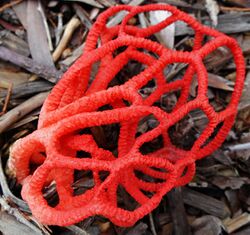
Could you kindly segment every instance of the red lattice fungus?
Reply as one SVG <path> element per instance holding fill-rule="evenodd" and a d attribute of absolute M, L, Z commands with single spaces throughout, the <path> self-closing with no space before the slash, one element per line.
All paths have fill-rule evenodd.
<path fill-rule="evenodd" d="M 130 226 L 157 207 L 164 195 L 173 188 L 186 184 L 191 180 L 195 172 L 195 161 L 210 154 L 221 145 L 233 124 L 243 86 L 245 68 L 241 50 L 234 39 L 207 27 L 203 26 L 190 16 L 168 5 L 127 6 L 123 5 L 110 8 L 99 16 L 88 35 L 83 55 L 74 63 L 51 92 L 44 104 L 40 116 L 38 130 L 15 143 L 11 152 L 10 167 L 14 171 L 19 182 L 23 184 L 22 197 L 27 201 L 34 216 L 43 223 L 63 226 L 73 224 L 93 215 L 103 215 L 119 226 Z M 234 91 L 230 103 L 227 108 L 220 112 L 216 112 L 209 102 L 207 95 L 208 84 L 207 73 L 203 60 L 210 53 L 223 46 L 230 49 L 234 59 L 237 74 Z M 189 150 L 179 148 L 172 143 L 168 130 L 193 110 L 201 110 L 208 119 L 207 126 Z M 195 34 L 193 50 L 188 52 L 171 50 L 148 38 L 177 20 L 183 21 L 193 29 Z M 111 149 L 98 146 L 91 130 L 103 125 L 108 126 L 119 125 L 119 135 L 115 153 Z M 140 28 L 126 24 L 130 18 L 142 12 L 161 10 L 171 12 L 171 16 L 160 23 L 146 28 Z M 113 78 L 131 61 L 142 66 L 139 73 L 126 79 L 123 84 L 114 86 Z M 173 63 L 182 63 L 187 65 L 187 69 L 182 79 L 170 81 L 164 76 L 164 68 Z M 179 90 L 179 100 L 170 112 L 166 112 L 155 105 L 162 95 Z M 93 185 L 79 195 L 74 192 L 73 185 L 77 171 L 79 176 L 91 175 Z M 58 205 L 50 206 L 43 195 L 43 188 L 55 182 L 58 196 Z M 137 135 L 138 123 L 150 115 L 154 120 L 154 128 Z M 158 138 L 162 143 L 162 147 L 147 154 L 141 152 L 142 145 Z M 107 27 L 107 20 L 120 11 L 126 11 L 127 14 L 119 25 Z M 192 101 L 188 99 L 190 87 L 194 74 L 197 79 L 198 85 L 197 96 Z M 133 203 L 133 207 L 127 208 L 125 203 L 120 203 L 118 199 L 119 190 L 123 190 Z M 141 91 L 150 82 L 157 86 L 149 95 L 141 95 Z M 93 64 L 98 65 L 98 70 L 94 78 L 90 80 Z M 214 38 L 203 46 L 202 43 L 205 36 Z M 36 169 L 29 169 L 32 164 L 39 165 Z M 219 132 L 214 133 L 215 128 L 220 124 Z"/>

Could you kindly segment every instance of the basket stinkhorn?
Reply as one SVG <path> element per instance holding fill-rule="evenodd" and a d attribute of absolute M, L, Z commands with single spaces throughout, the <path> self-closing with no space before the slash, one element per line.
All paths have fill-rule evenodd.
<path fill-rule="evenodd" d="M 11 150 L 9 165 L 22 185 L 22 197 L 28 204 L 34 216 L 43 224 L 64 226 L 74 224 L 92 215 L 101 215 L 109 219 L 115 224 L 121 226 L 131 226 L 158 206 L 163 196 L 173 188 L 187 184 L 195 174 L 195 161 L 209 155 L 221 145 L 233 124 L 237 111 L 237 107 L 243 87 L 245 74 L 244 61 L 241 50 L 234 39 L 208 27 L 202 25 L 189 15 L 171 6 L 154 4 L 156 5 L 130 6 L 124 5 L 111 7 L 100 15 L 89 32 L 82 55 L 66 72 L 45 101 L 39 117 L 38 129 L 28 136 L 17 141 Z M 220 47 L 225 47 L 231 51 L 236 67 L 236 77 L 234 91 L 227 107 L 219 112 L 214 109 L 207 96 L 208 86 L 208 75 L 203 59 Z M 208 124 L 189 150 L 183 149 L 173 144 L 168 130 L 181 120 L 191 111 L 200 109 L 207 117 Z M 193 49 L 187 51 L 171 50 L 153 40 L 153 35 L 177 21 L 182 21 L 192 28 L 194 35 Z M 91 132 L 91 128 L 119 123 L 120 129 L 116 153 L 100 147 Z M 159 11 L 167 11 L 172 14 L 160 23 L 143 28 L 128 24 L 129 20 L 142 12 Z M 124 84 L 110 87 L 110 83 L 131 59 L 145 66 L 144 70 L 128 79 Z M 74 174 L 76 170 L 92 172 L 94 186 L 78 196 L 73 193 Z M 175 107 L 168 113 L 155 104 L 163 95 L 178 90 L 180 94 Z M 174 63 L 183 63 L 188 66 L 182 79 L 168 79 L 163 69 Z M 138 205 L 131 210 L 121 207 L 118 202 L 118 187 L 123 187 Z M 43 195 L 44 188 L 53 182 L 56 184 L 56 189 L 59 199 L 57 205 L 50 205 Z M 145 132 L 140 135 L 136 135 L 139 122 L 149 115 L 153 116 L 157 123 L 154 128 Z M 160 136 L 164 142 L 162 148 L 146 154 L 141 151 L 141 146 Z M 111 27 L 107 27 L 108 20 L 121 11 L 126 13 L 120 24 Z M 147 96 L 142 96 L 139 91 L 152 80 L 156 81 L 156 88 Z M 198 87 L 196 97 L 190 100 L 189 93 L 193 78 L 197 80 Z M 76 156 L 80 151 L 88 154 L 83 159 Z M 92 73 L 93 65 L 99 65 L 96 75 Z M 101 172 L 106 172 L 106 177 L 101 177 Z M 204 38 L 209 38 L 208 42 L 204 43 Z M 147 177 L 140 177 L 138 172 Z M 109 109 L 101 109 L 108 105 Z"/>

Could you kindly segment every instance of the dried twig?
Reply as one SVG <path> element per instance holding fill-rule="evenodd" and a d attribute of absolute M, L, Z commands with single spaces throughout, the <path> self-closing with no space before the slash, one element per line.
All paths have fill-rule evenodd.
<path fill-rule="evenodd" d="M 23 1 L 24 0 L 15 0 L 17 1 L 13 1 L 11 2 L 6 4 L 0 8 L 0 13 L 9 8 Z"/>
<path fill-rule="evenodd" d="M 7 90 L 7 94 L 5 99 L 4 104 L 2 111 L 1 113 L 0 111 L 0 116 L 4 114 L 7 110 L 7 108 L 10 98 L 13 86 L 12 82 L 11 84 L 10 82 Z"/>
<path fill-rule="evenodd" d="M 59 13 L 57 17 L 58 17 L 58 21 L 56 31 L 55 29 L 56 44 L 57 45 L 59 44 L 61 36 L 63 32 L 63 14 L 61 13 Z"/>
<path fill-rule="evenodd" d="M 53 84 L 52 84 L 49 82 L 43 80 L 39 80 L 37 81 L 30 81 L 16 85 L 14 87 L 11 92 L 11 98 L 13 99 L 22 98 L 34 95 L 39 93 L 42 92 L 48 91 L 53 88 Z M 6 91 L 0 91 L 0 99 L 6 96 L 8 92 Z"/>
<path fill-rule="evenodd" d="M 250 12 L 250 8 L 235 7 L 230 7 L 220 6 L 220 10 L 223 11 L 230 11 L 245 12 Z"/>
<path fill-rule="evenodd" d="M 30 72 L 39 76 L 46 79 L 47 80 L 54 83 L 60 78 L 62 74 L 61 71 L 56 70 L 55 68 L 40 64 L 29 58 L 19 54 L 2 46 L 0 46 L 0 59 L 9 62 L 25 69 Z"/>
<path fill-rule="evenodd" d="M 44 92 L 32 97 L 13 109 L 8 112 L 2 116 L 1 115 L 0 122 L 0 133 L 4 132 L 4 131 L 14 123 L 27 114 L 33 110 L 41 106 L 43 103 L 49 92 Z"/>
<path fill-rule="evenodd" d="M 64 50 L 67 46 L 68 43 L 72 36 L 75 29 L 79 27 L 81 23 L 79 19 L 75 17 L 72 17 L 72 18 L 67 25 L 65 29 L 64 33 L 60 42 L 57 47 L 53 53 L 52 57 L 55 62 L 59 59 Z"/>

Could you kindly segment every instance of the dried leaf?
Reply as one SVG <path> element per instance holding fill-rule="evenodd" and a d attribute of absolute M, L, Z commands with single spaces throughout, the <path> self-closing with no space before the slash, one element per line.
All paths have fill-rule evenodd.
<path fill-rule="evenodd" d="M 111 27 L 121 22 L 121 21 L 126 14 L 125 12 L 119 12 L 119 13 L 115 15 L 116 16 L 112 18 L 107 24 L 108 27 Z M 145 1 L 143 0 L 131 0 L 131 1 L 128 5 L 134 6 L 142 4 Z"/>
<path fill-rule="evenodd" d="M 175 24 L 173 23 L 159 32 L 156 36 L 160 43 L 164 45 L 168 48 L 171 48 L 171 50 L 174 46 L 175 28 Z M 164 11 L 150 11 L 149 14 L 149 18 L 152 25 L 158 24 L 159 23 L 163 21 L 172 15 L 170 12 Z"/>
<path fill-rule="evenodd" d="M 212 19 L 212 24 L 214 27 L 217 26 L 218 22 L 218 15 L 220 8 L 219 10 L 219 6 L 218 3 L 214 0 L 206 0 L 206 2 L 205 6 L 209 15 L 210 15 L 211 21 Z"/>
<path fill-rule="evenodd" d="M 210 73 L 208 75 L 208 85 L 211 87 L 227 91 L 232 91 L 235 89 L 231 86 L 234 86 L 234 82 L 232 82 L 220 76 Z"/>
<path fill-rule="evenodd" d="M 28 41 L 32 57 L 35 61 L 48 66 L 54 66 L 54 65 L 50 51 L 48 41 L 46 30 L 46 26 L 44 24 L 43 18 L 39 9 L 41 3 L 38 1 L 29 0 L 28 2 L 27 11 L 27 21 L 29 22 L 27 26 L 27 33 Z"/>
<path fill-rule="evenodd" d="M 102 6 L 98 1 L 94 0 L 68 0 L 66 1 L 71 1 L 84 3 L 95 7 L 102 8 L 103 8 L 103 4 Z"/>
<path fill-rule="evenodd" d="M 20 3 L 13 6 L 12 7 L 20 21 L 24 28 L 27 29 L 28 24 L 27 21 L 27 1 L 24 1 L 20 2 Z"/>

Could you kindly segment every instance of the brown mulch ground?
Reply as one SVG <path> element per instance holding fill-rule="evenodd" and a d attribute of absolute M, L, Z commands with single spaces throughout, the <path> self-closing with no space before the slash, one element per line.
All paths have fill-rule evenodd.
<path fill-rule="evenodd" d="M 49 234 L 138 235 L 175 234 L 216 235 L 223 234 L 246 235 L 250 233 L 250 93 L 250 0 L 183 0 L 175 1 L 167 0 L 163 1 L 137 0 L 87 0 L 69 1 L 15 0 L 13 1 L 0 1 L 0 147 L 1 151 L 0 180 L 0 231 L 4 234 Z M 6 167 L 9 155 L 9 148 L 18 139 L 27 135 L 36 129 L 40 108 L 48 93 L 56 83 L 62 74 L 81 54 L 87 34 L 98 14 L 114 4 L 130 4 L 134 5 L 147 4 L 156 2 L 169 3 L 194 16 L 200 21 L 234 37 L 241 45 L 246 61 L 247 72 L 245 87 L 239 107 L 238 118 L 222 147 L 210 156 L 198 162 L 196 176 L 187 186 L 175 189 L 163 198 L 162 202 L 150 215 L 146 216 L 131 228 L 124 228 L 118 227 L 102 217 L 98 216 L 92 217 L 72 226 L 64 227 L 42 225 L 30 214 L 29 209 L 20 196 L 20 186 L 11 175 Z M 211 55 L 206 58 L 205 63 L 209 73 L 209 98 L 216 110 L 221 111 L 227 104 L 234 86 L 235 74 L 235 67 L 229 52 L 226 48 L 220 48 Z M 177 145 L 188 149 L 207 124 L 206 116 L 200 111 L 191 112 L 187 117 L 171 128 L 171 139 Z M 187 26 L 182 24 L 176 24 L 165 32 L 156 36 L 155 40 L 159 41 L 166 46 L 181 50 L 188 50 L 192 48 L 193 34 Z M 108 148 L 115 148 L 118 130 L 116 126 L 108 126 L 97 130 L 95 134 L 100 143 Z M 117 84 L 124 82 L 126 78 L 143 69 L 141 64 L 131 61 L 117 76 Z M 178 93 L 173 92 L 162 97 L 158 105 L 167 111 L 171 110 L 178 98 Z M 183 64 L 174 64 L 166 69 L 166 75 L 174 80 L 182 76 L 186 68 Z M 76 192 L 81 193 L 88 189 L 93 184 L 87 173 L 73 185 Z M 161 20 L 145 13 L 141 18 L 135 18 L 129 23 L 138 25 Z M 155 125 L 155 120 L 149 118 L 137 129 L 139 133 L 151 128 Z M 45 190 L 45 197 L 53 203 L 56 197 L 56 190 L 52 185 Z M 142 94 L 150 93 L 154 88 L 154 82 L 141 90 Z M 145 146 L 144 152 L 158 147 L 160 141 Z M 119 196 L 127 198 L 125 203 L 129 206 L 133 203 L 122 189 Z M 197 84 L 193 83 L 190 92 L 190 97 L 195 96 Z M 113 22 L 119 22 L 118 16 Z"/>

